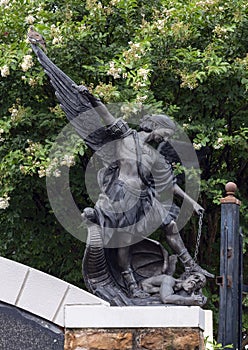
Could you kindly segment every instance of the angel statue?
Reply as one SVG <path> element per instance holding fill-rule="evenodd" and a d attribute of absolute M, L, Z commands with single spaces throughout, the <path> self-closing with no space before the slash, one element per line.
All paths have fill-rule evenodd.
<path fill-rule="evenodd" d="M 146 290 L 142 289 L 142 280 L 153 276 L 165 274 L 171 277 L 175 270 L 175 255 L 170 256 L 160 243 L 146 237 L 159 227 L 163 231 L 168 245 L 180 260 L 189 275 L 196 273 L 209 277 L 214 277 L 209 272 L 201 268 L 190 255 L 180 235 L 176 222 L 179 212 L 179 208 L 173 201 L 174 195 L 181 197 L 193 207 L 195 212 L 199 214 L 205 210 L 179 187 L 173 174 L 171 165 L 157 149 L 160 143 L 168 140 L 175 133 L 175 123 L 167 116 L 162 114 L 146 115 L 141 119 L 139 132 L 129 126 L 127 122 L 120 118 L 116 119 L 103 103 L 89 92 L 85 86 L 75 84 L 68 76 L 57 67 L 37 45 L 32 35 L 30 41 L 33 49 L 50 80 L 61 106 L 70 122 L 89 147 L 102 158 L 103 167 L 98 174 L 98 181 L 101 192 L 93 208 L 85 208 L 82 214 L 82 218 L 88 227 L 88 239 L 83 262 L 83 274 L 86 286 L 93 293 L 108 301 L 113 305 L 145 305 L 161 303 L 161 298 L 149 294 Z M 187 297 L 184 304 L 187 305 Z"/>

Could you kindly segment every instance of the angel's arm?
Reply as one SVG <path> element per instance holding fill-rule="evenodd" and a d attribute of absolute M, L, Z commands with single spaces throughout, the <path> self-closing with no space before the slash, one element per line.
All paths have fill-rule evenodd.
<path fill-rule="evenodd" d="M 188 195 L 176 184 L 174 186 L 174 193 L 182 198 L 188 202 L 188 203 L 192 205 L 195 211 L 198 215 L 202 212 L 202 213 L 204 212 L 204 208 L 203 208 L 194 200 Z"/>

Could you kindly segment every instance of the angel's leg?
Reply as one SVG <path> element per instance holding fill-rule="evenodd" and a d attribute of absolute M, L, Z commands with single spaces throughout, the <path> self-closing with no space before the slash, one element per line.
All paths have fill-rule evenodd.
<path fill-rule="evenodd" d="M 133 271 L 131 267 L 131 262 L 130 247 L 129 245 L 127 246 L 121 246 L 118 250 L 117 256 L 118 260 L 118 264 L 120 268 L 123 279 L 129 295 L 132 298 L 145 298 L 149 296 L 149 294 L 143 291 L 138 285 L 133 273 Z M 123 243 L 127 244 L 127 240 L 131 239 L 130 238 L 130 234 L 122 233 L 120 239 L 120 245 L 123 245 Z"/>
<path fill-rule="evenodd" d="M 197 264 L 196 264 L 185 246 L 178 229 L 176 223 L 172 220 L 169 224 L 162 227 L 165 230 L 167 242 L 174 251 L 178 256 L 180 260 L 183 264 L 185 268 L 185 269 L 189 267 L 190 271 L 199 272 L 203 274 L 208 277 L 215 277 L 207 271 L 203 269 Z"/>

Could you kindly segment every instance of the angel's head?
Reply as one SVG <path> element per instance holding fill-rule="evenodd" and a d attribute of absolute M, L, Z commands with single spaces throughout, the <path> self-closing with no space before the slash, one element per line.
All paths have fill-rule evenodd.
<path fill-rule="evenodd" d="M 150 134 L 147 139 L 147 142 L 152 141 L 160 142 L 165 141 L 174 134 L 175 130 L 176 127 L 174 122 L 167 116 L 158 114 L 159 115 L 145 115 L 142 119 L 140 125 L 141 129 L 145 131 L 150 133 Z"/>

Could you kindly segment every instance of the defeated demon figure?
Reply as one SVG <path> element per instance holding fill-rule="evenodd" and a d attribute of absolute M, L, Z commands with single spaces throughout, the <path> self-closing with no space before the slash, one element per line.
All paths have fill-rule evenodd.
<path fill-rule="evenodd" d="M 165 275 L 160 275 L 152 277 L 146 279 L 141 282 L 142 289 L 146 292 L 153 295 L 159 293 L 161 300 L 164 304 L 185 305 L 195 305 L 202 306 L 206 303 L 207 299 L 202 293 L 202 289 L 206 283 L 206 277 L 202 274 L 198 272 L 193 272 L 187 277 L 182 275 L 182 278 L 176 279 L 171 276 Z"/>

